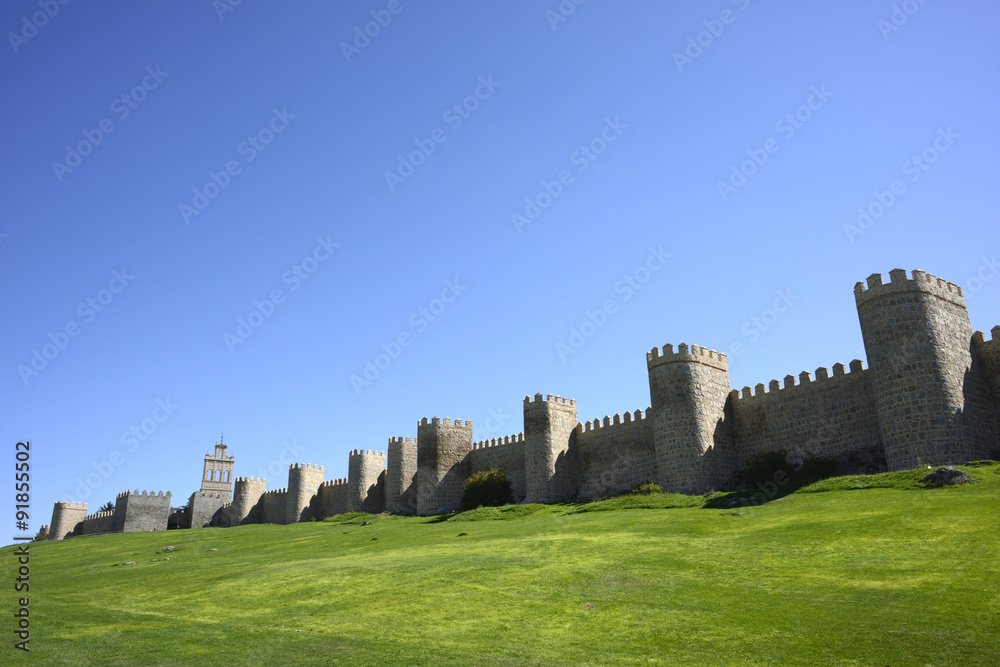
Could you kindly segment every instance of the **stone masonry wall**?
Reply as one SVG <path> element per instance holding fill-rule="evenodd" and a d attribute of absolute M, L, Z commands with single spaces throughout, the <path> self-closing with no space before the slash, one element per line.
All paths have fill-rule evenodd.
<path fill-rule="evenodd" d="M 520 502 L 526 497 L 525 482 L 524 433 L 475 443 L 472 450 L 469 454 L 469 475 L 482 471 L 498 469 L 504 472 L 511 484 L 512 492 L 515 502 Z"/>
<path fill-rule="evenodd" d="M 266 492 L 261 495 L 259 503 L 259 512 L 261 523 L 285 524 L 286 520 L 286 503 L 287 489 L 284 488 Z"/>
<path fill-rule="evenodd" d="M 740 464 L 743 468 L 750 459 L 763 453 L 785 450 L 790 463 L 800 463 L 806 454 L 827 458 L 833 458 L 855 452 L 862 458 L 871 457 L 873 461 L 883 458 L 881 438 L 869 374 L 860 360 L 851 361 L 850 373 L 846 373 L 843 364 L 835 364 L 831 377 L 826 368 L 817 368 L 815 380 L 805 371 L 800 374 L 797 383 L 794 375 L 785 376 L 783 388 L 773 379 L 767 393 L 763 384 L 758 384 L 753 395 L 749 387 L 744 387 L 742 395 L 734 391 L 730 397 Z"/>
<path fill-rule="evenodd" d="M 623 419 L 621 415 L 586 422 L 578 426 L 575 444 L 578 467 L 577 489 L 579 498 L 585 500 L 594 500 L 631 490 L 643 482 L 656 481 L 656 454 L 653 440 L 652 423 L 639 409 L 632 413 L 626 412 Z"/>
<path fill-rule="evenodd" d="M 92 535 L 112 532 L 113 524 L 113 511 L 97 512 L 92 515 L 88 515 L 83 521 L 79 531 L 81 535 Z"/>
<path fill-rule="evenodd" d="M 343 514 L 348 512 L 348 480 L 344 478 L 324 482 L 318 495 L 320 514 L 315 518 L 320 519 L 339 514 Z"/>

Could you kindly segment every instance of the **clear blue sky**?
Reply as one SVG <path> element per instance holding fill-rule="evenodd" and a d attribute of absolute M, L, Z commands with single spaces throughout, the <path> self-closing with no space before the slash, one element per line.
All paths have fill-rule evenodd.
<path fill-rule="evenodd" d="M 328 479 L 346 476 L 349 449 L 384 449 L 390 436 L 413 436 L 422 416 L 473 419 L 478 440 L 522 431 L 521 400 L 536 391 L 575 397 L 583 420 L 649 406 L 645 352 L 663 343 L 695 343 L 729 353 L 734 388 L 864 357 L 852 286 L 874 272 L 920 268 L 967 287 L 973 327 L 987 331 L 1000 322 L 997 101 L 1000 7 L 984 0 L 893 3 L 855 0 L 832 2 L 585 2 L 564 18 L 557 2 L 245 2 L 222 13 L 218 3 L 69 3 L 47 18 L 37 0 L 11 0 L 0 9 L 4 146 L 0 265 L 2 269 L 4 440 L 11 468 L 16 440 L 32 441 L 34 528 L 49 521 L 53 500 L 80 498 L 78 481 L 101 468 L 110 475 L 87 493 L 91 511 L 125 489 L 171 490 L 177 506 L 200 485 L 201 459 L 224 432 L 239 475 L 256 475 L 281 459 L 324 464 Z M 383 366 L 375 380 L 361 386 L 367 360 Z M 379 353 L 402 335 L 407 344 L 391 359 Z M 267 484 L 285 486 L 287 465 Z M 860 206 L 877 214 L 857 227 Z"/>

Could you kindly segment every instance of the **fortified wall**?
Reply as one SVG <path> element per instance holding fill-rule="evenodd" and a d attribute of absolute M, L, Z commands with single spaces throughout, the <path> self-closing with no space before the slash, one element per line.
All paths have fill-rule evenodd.
<path fill-rule="evenodd" d="M 55 504 L 48 534 L 49 540 L 60 540 L 81 535 L 90 535 L 114 532 L 141 532 L 167 529 L 171 495 L 170 492 L 140 492 L 136 490 L 123 492 L 117 496 L 114 510 L 87 515 L 87 503 L 56 502 Z"/>
<path fill-rule="evenodd" d="M 252 523 L 291 523 L 355 511 L 429 515 L 456 510 L 469 475 L 495 468 L 505 471 L 517 501 L 552 502 L 595 499 L 630 490 L 642 482 L 657 481 L 665 490 L 696 494 L 734 484 L 751 460 L 763 454 L 784 451 L 792 464 L 810 456 L 835 460 L 842 473 L 908 469 L 922 463 L 944 465 L 1000 456 L 1000 326 L 992 328 L 990 340 L 972 329 L 961 287 L 919 270 L 907 273 L 896 268 L 886 284 L 878 273 L 855 285 L 855 298 L 868 362 L 839 363 L 738 390 L 731 389 L 726 355 L 697 345 L 664 345 L 645 354 L 650 388 L 650 408 L 579 422 L 576 401 L 551 394 L 524 398 L 524 432 L 474 443 L 472 422 L 435 417 L 418 421 L 416 437 L 391 437 L 386 453 L 356 449 L 349 454 L 349 478 L 323 481 L 323 466 L 290 465 L 288 488 L 266 492 L 266 480 L 237 478 L 232 503 L 221 503 L 210 525 L 225 526 Z M 100 516 L 85 517 L 86 507 L 57 502 L 50 527 L 54 539 L 108 519 Z"/>

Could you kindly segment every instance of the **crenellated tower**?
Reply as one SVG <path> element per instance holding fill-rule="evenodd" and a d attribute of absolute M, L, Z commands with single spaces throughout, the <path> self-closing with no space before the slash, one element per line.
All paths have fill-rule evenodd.
<path fill-rule="evenodd" d="M 167 530 L 170 513 L 171 492 L 135 491 L 118 493 L 113 514 L 113 532 L 141 532 Z"/>
<path fill-rule="evenodd" d="M 231 526 L 260 522 L 258 503 L 261 497 L 266 491 L 266 479 L 237 477 L 235 481 L 233 501 L 229 509 Z"/>
<path fill-rule="evenodd" d="M 529 396 L 524 398 L 524 428 L 525 440 L 524 453 L 526 502 L 537 503 L 551 503 L 569 500 L 574 496 L 573 472 L 570 460 L 570 443 L 577 425 L 576 400 L 550 394 L 544 399 L 539 392 L 532 401 Z"/>
<path fill-rule="evenodd" d="M 726 355 L 697 345 L 688 346 L 682 342 L 675 353 L 672 345 L 665 345 L 662 350 L 655 348 L 647 354 L 653 433 L 659 483 L 666 492 L 702 493 L 715 487 L 731 474 L 731 421 L 726 419 L 727 399 L 731 391 Z"/>
<path fill-rule="evenodd" d="M 877 273 L 855 286 L 855 297 L 872 380 L 872 387 L 889 470 L 912 468 L 919 463 L 942 464 L 962 463 L 989 456 L 996 445 L 996 416 L 972 346 L 973 332 L 961 287 L 916 269 L 909 280 L 905 270 L 893 269 L 887 285 Z"/>
<path fill-rule="evenodd" d="M 459 507 L 468 473 L 467 455 L 472 449 L 473 424 L 469 419 L 464 424 L 457 418 L 453 424 L 448 417 L 441 419 L 435 417 L 430 420 L 423 418 L 418 424 L 417 453 L 417 515 L 432 515 L 453 511 Z"/>
<path fill-rule="evenodd" d="M 390 438 L 388 445 L 385 488 L 385 508 L 387 512 L 394 513 L 411 514 L 416 511 L 417 477 L 417 443 L 410 437 Z"/>
<path fill-rule="evenodd" d="M 86 516 L 87 503 L 57 502 L 54 505 L 48 540 L 61 540 L 72 535 L 79 524 L 83 522 Z"/>
<path fill-rule="evenodd" d="M 348 494 L 348 511 L 357 512 L 379 513 L 383 511 L 385 506 L 385 498 L 384 493 L 385 487 L 386 453 L 370 450 L 352 450 L 349 455 Z"/>
<path fill-rule="evenodd" d="M 310 464 L 291 464 L 289 468 L 288 484 L 285 505 L 285 523 L 289 524 L 308 519 L 307 510 L 313 497 L 318 494 L 324 480 L 324 466 Z"/>

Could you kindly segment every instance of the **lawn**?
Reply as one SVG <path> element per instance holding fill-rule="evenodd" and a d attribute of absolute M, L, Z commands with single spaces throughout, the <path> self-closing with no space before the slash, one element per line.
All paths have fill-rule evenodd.
<path fill-rule="evenodd" d="M 660 495 L 617 498 L 590 505 L 521 506 L 430 518 L 348 515 L 319 522 L 86 537 L 31 544 L 31 655 L 12 650 L 11 620 L 6 621 L 2 664 L 224 665 L 327 664 L 371 665 L 830 664 L 856 665 L 997 664 L 1000 654 L 1000 464 L 967 467 L 977 484 L 927 490 L 914 483 L 920 471 L 830 480 L 806 486 L 761 505 L 737 501 L 740 496 L 694 498 Z M 0 557 L 5 618 L 16 609 L 12 583 L 17 565 L 8 546 Z"/>

